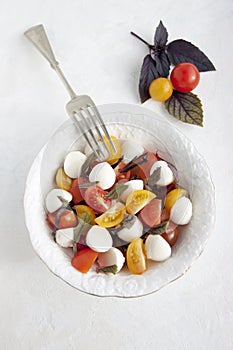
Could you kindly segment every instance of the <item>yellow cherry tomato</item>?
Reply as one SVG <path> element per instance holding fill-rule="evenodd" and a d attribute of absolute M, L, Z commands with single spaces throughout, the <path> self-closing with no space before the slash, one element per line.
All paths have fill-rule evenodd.
<path fill-rule="evenodd" d="M 164 206 L 165 204 L 165 209 L 169 212 L 170 212 L 172 207 L 179 198 L 184 196 L 188 196 L 188 194 L 187 190 L 181 188 L 177 188 L 169 192 L 166 196 Z"/>
<path fill-rule="evenodd" d="M 126 204 L 126 209 L 129 214 L 135 214 L 138 212 L 153 199 L 157 196 L 153 193 L 147 190 L 135 190 L 127 197 Z"/>
<path fill-rule="evenodd" d="M 77 214 L 78 218 L 80 218 L 82 214 L 87 213 L 89 214 L 91 219 L 92 219 L 92 223 L 93 225 L 95 224 L 95 220 L 96 216 L 93 209 L 86 205 L 76 205 L 72 208 L 74 208 Z"/>
<path fill-rule="evenodd" d="M 129 245 L 127 249 L 126 256 L 126 260 L 128 268 L 132 274 L 142 274 L 147 268 L 147 262 L 144 244 L 143 245 L 143 241 L 141 238 L 137 238 L 132 241 Z"/>
<path fill-rule="evenodd" d="M 125 206 L 121 203 L 116 203 L 113 207 L 109 209 L 101 215 L 95 219 L 95 223 L 96 223 L 100 226 L 104 227 L 109 228 L 119 225 L 123 220 L 126 212 Z"/>
<path fill-rule="evenodd" d="M 173 92 L 173 87 L 171 82 L 169 79 L 160 77 L 162 78 L 158 78 L 152 81 L 149 87 L 149 93 L 152 99 L 156 100 L 157 101 L 163 102 L 170 98 Z"/>
<path fill-rule="evenodd" d="M 115 145 L 116 151 L 114 151 L 110 143 L 106 137 L 104 137 L 104 141 L 105 141 L 110 152 L 110 154 L 107 160 L 110 164 L 113 164 L 117 162 L 122 155 L 122 148 L 120 143 L 118 139 L 114 136 L 110 136 L 113 143 Z"/>
<path fill-rule="evenodd" d="M 55 179 L 56 185 L 60 188 L 64 190 L 69 191 L 72 183 L 72 179 L 68 176 L 66 174 L 63 168 L 59 168 L 57 171 Z"/>

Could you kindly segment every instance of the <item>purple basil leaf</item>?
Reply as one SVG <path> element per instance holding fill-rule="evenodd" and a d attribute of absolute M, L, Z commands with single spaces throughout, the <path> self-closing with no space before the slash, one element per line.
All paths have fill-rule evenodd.
<path fill-rule="evenodd" d="M 158 72 L 161 77 L 168 77 L 170 69 L 170 63 L 167 55 L 164 49 L 160 52 L 160 54 L 155 53 L 154 58 L 154 59 L 156 63 L 156 67 Z"/>
<path fill-rule="evenodd" d="M 156 63 L 153 59 L 149 53 L 145 58 L 144 58 L 140 74 L 139 89 L 140 98 L 142 103 L 146 101 L 146 100 L 150 98 L 149 92 L 149 88 L 150 84 L 152 81 L 160 76 L 158 72 L 156 67 Z"/>
<path fill-rule="evenodd" d="M 178 40 L 173 41 L 167 45 L 167 53 L 171 63 L 174 65 L 176 65 L 183 62 L 189 62 L 193 64 L 197 67 L 200 72 L 211 71 L 216 70 L 213 64 L 212 63 L 204 53 L 197 47 L 191 43 L 182 39 L 178 39 Z"/>
<path fill-rule="evenodd" d="M 156 29 L 154 37 L 154 42 L 155 48 L 165 48 L 165 46 L 167 42 L 168 37 L 168 33 L 161 20 L 157 28 Z"/>
<path fill-rule="evenodd" d="M 175 90 L 174 89 L 172 96 L 165 102 L 165 106 L 168 112 L 173 116 L 178 119 L 182 121 L 190 124 L 194 124 L 199 126 L 203 126 L 203 114 L 202 105 L 200 100 L 197 95 L 194 94 L 190 92 L 188 93 L 182 93 Z"/>

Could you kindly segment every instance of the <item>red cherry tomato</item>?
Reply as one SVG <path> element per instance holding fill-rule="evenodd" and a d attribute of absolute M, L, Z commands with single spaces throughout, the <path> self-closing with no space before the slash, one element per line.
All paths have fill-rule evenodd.
<path fill-rule="evenodd" d="M 116 182 L 121 182 L 121 180 L 129 180 L 131 175 L 131 171 L 130 170 L 126 172 L 121 172 L 121 171 L 126 165 L 126 163 L 122 162 L 118 164 L 114 170 L 116 174 Z"/>
<path fill-rule="evenodd" d="M 97 258 L 98 257 L 98 253 L 89 248 L 85 248 L 77 252 L 75 256 L 72 258 L 71 262 L 72 266 L 78 270 L 83 273 L 87 273 Z"/>
<path fill-rule="evenodd" d="M 189 92 L 193 90 L 198 84 L 200 79 L 200 74 L 196 66 L 190 63 L 186 62 L 178 64 L 174 67 L 171 73 L 170 79 L 174 88 L 175 89 L 181 92 Z"/>
<path fill-rule="evenodd" d="M 79 185 L 84 183 L 85 182 L 83 178 L 81 177 L 74 180 L 73 181 L 70 190 L 71 195 L 72 193 L 72 200 L 74 204 L 78 204 L 79 202 L 83 201 L 86 189 L 81 189 L 79 186 Z"/>
<path fill-rule="evenodd" d="M 176 242 L 178 238 L 178 233 L 177 224 L 176 226 L 173 222 L 169 222 L 168 228 L 167 228 L 166 232 L 163 233 L 162 236 L 170 245 L 171 246 L 173 246 Z"/>
<path fill-rule="evenodd" d="M 137 178 L 140 179 L 144 179 L 150 176 L 150 170 L 152 166 L 158 159 L 156 155 L 152 152 L 147 152 L 147 161 L 144 163 L 138 166 L 137 166 L 131 170 L 131 177 Z"/>
<path fill-rule="evenodd" d="M 106 210 L 110 208 L 112 201 L 111 199 L 105 198 L 105 196 L 108 192 L 103 190 L 103 189 L 98 186 L 92 186 L 88 188 L 85 193 L 85 200 L 87 204 L 88 205 L 97 213 L 102 213 L 106 211 Z"/>
<path fill-rule="evenodd" d="M 161 205 L 162 201 L 160 199 L 154 198 L 156 199 L 152 199 L 142 210 L 141 209 L 140 216 L 144 222 L 144 223 L 150 227 L 154 227 L 156 225 L 160 224 L 161 220 Z"/>
<path fill-rule="evenodd" d="M 59 219 L 58 226 L 57 228 L 59 229 L 63 229 L 67 228 L 74 227 L 77 225 L 77 220 L 76 216 L 72 210 L 65 209 L 63 213 L 61 215 Z M 59 215 L 59 210 L 55 211 L 57 212 L 47 214 L 47 218 L 49 225 L 51 229 L 55 229 L 54 228 L 56 221 L 57 215 Z"/>

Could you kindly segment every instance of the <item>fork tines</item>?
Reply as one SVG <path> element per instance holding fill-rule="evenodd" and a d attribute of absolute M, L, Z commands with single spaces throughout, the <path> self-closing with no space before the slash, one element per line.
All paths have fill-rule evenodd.
<path fill-rule="evenodd" d="M 102 118 L 97 108 L 91 105 L 87 105 L 86 108 L 82 107 L 77 111 L 73 111 L 73 120 L 75 124 L 80 130 L 87 142 L 98 159 L 101 160 L 108 158 L 112 151 L 116 153 L 116 148 L 111 138 Z M 109 144 L 105 143 L 107 138 L 108 143 Z"/>

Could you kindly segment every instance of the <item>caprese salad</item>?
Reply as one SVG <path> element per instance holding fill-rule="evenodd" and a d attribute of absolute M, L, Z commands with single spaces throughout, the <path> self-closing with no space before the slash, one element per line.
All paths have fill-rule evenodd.
<path fill-rule="evenodd" d="M 179 226 L 188 224 L 192 216 L 192 204 L 187 190 L 178 186 L 177 172 L 174 166 L 162 159 L 155 153 L 146 150 L 139 144 L 131 140 L 120 140 L 111 135 L 115 150 L 108 144 L 111 151 L 106 160 L 98 161 L 88 145 L 83 152 L 73 151 L 67 154 L 63 164 L 56 172 L 55 181 L 56 187 L 49 192 L 44 200 L 47 212 L 47 221 L 52 231 L 51 233 L 56 243 L 62 247 L 73 250 L 72 266 L 80 272 L 85 273 L 94 268 L 99 272 L 117 274 L 125 264 L 132 274 L 141 274 L 147 270 L 148 260 L 163 262 L 171 256 L 172 248 L 178 239 Z"/>

